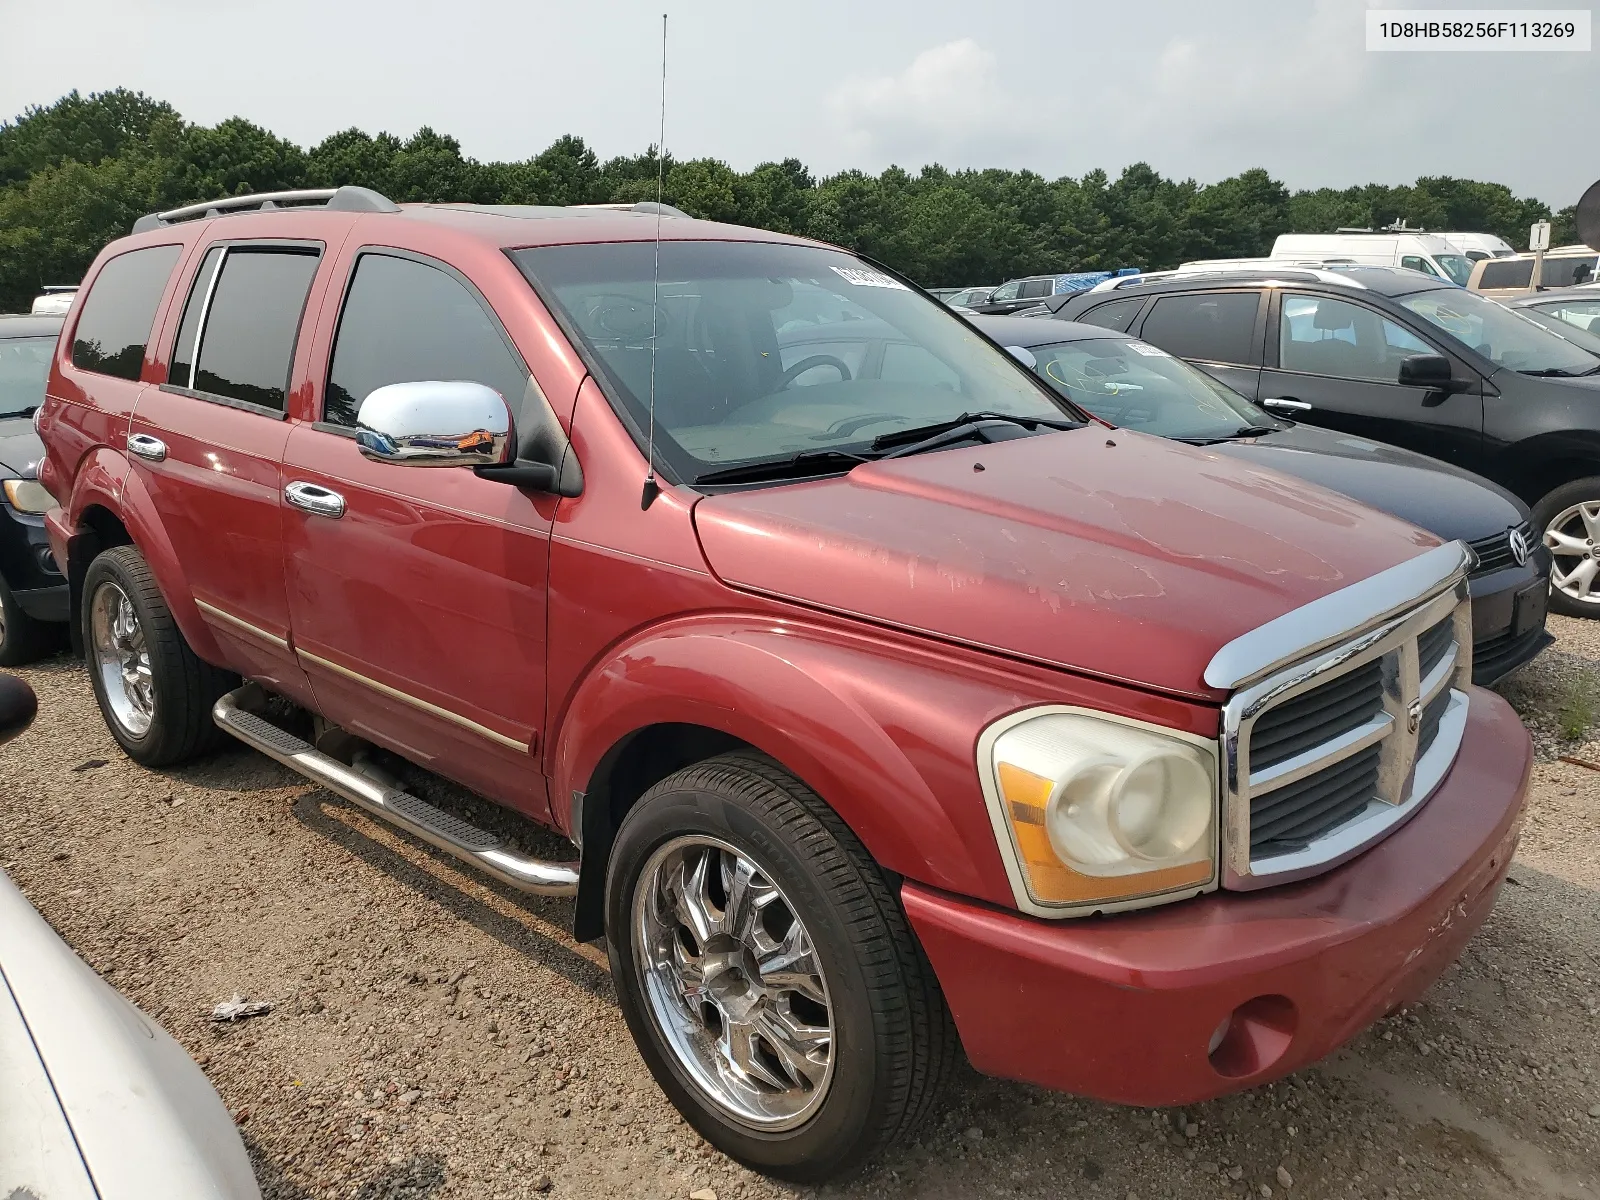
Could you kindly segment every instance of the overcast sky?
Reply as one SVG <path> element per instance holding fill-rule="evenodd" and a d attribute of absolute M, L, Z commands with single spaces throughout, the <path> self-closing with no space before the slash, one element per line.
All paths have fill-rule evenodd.
<path fill-rule="evenodd" d="M 1027 167 L 1051 178 L 1145 160 L 1164 174 L 1209 182 L 1258 165 L 1294 187 L 1406 182 L 1429 173 L 1493 180 L 1564 207 L 1600 174 L 1600 59 L 1596 53 L 1382 54 L 1365 51 L 1363 0 L 858 0 L 774 4 L 716 0 L 386 0 L 382 4 L 332 0 L 0 0 L 0 117 L 66 94 L 127 86 L 173 103 L 188 119 L 209 124 L 237 113 L 305 146 L 349 125 L 406 136 L 424 124 L 457 137 L 471 157 L 525 159 L 567 131 L 582 136 L 603 156 L 641 151 L 656 138 L 660 12 L 671 13 L 666 146 L 678 157 L 714 156 L 742 169 L 768 159 L 797 156 L 819 174 L 892 164 Z"/>

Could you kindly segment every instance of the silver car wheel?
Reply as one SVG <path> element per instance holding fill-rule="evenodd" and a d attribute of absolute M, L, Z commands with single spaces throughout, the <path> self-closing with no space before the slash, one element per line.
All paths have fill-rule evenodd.
<path fill-rule="evenodd" d="M 835 1034 L 828 988 L 810 936 L 796 909 L 763 869 L 742 852 L 715 838 L 685 835 L 661 845 L 646 863 L 634 892 L 632 934 L 635 957 L 651 1015 L 679 1065 L 705 1097 L 741 1124 L 769 1132 L 802 1124 L 822 1103 L 832 1078 Z"/>
<path fill-rule="evenodd" d="M 1552 518 L 1544 534 L 1544 542 L 1554 557 L 1551 579 L 1553 587 L 1575 600 L 1587 604 L 1600 604 L 1600 589 L 1595 588 L 1596 577 L 1600 570 L 1600 501 L 1589 501 L 1571 506 Z"/>
<path fill-rule="evenodd" d="M 148 730 L 156 712 L 150 659 L 144 633 L 130 599 L 115 582 L 100 583 L 91 600 L 91 653 L 111 715 L 129 736 L 142 737 Z"/>

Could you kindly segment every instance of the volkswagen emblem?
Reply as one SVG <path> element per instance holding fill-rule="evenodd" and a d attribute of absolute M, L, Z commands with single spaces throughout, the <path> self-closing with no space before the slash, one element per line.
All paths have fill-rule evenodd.
<path fill-rule="evenodd" d="M 1531 551 L 1526 536 L 1521 529 L 1513 528 L 1510 533 L 1508 540 L 1510 550 L 1514 560 L 1518 566 L 1526 565 Z"/>
<path fill-rule="evenodd" d="M 1419 732 L 1422 709 L 1422 704 L 1420 699 L 1412 699 L 1407 707 L 1407 729 L 1409 734 L 1415 735 Z"/>

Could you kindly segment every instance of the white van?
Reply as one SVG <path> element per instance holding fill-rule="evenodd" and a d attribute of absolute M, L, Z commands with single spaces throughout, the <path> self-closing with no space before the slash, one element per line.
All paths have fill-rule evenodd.
<path fill-rule="evenodd" d="M 1344 260 L 1358 265 L 1399 267 L 1416 270 L 1464 286 L 1470 276 L 1473 264 L 1457 248 L 1440 236 L 1414 233 L 1362 232 L 1327 234 L 1284 234 L 1276 239 L 1271 254 L 1274 259 L 1297 259 Z"/>
<path fill-rule="evenodd" d="M 1489 258 L 1508 257 L 1517 253 L 1511 245 L 1496 235 L 1483 233 L 1461 232 L 1442 232 L 1434 235 L 1448 242 L 1470 260 L 1474 262 Z"/>

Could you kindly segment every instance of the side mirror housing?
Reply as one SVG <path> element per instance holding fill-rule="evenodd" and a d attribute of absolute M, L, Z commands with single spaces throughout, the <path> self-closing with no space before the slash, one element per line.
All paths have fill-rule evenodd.
<path fill-rule="evenodd" d="M 1398 383 L 1403 386 L 1423 388 L 1433 391 L 1451 393 L 1465 390 L 1471 386 L 1468 382 L 1455 378 L 1450 361 L 1442 355 L 1432 354 L 1410 355 L 1401 362 L 1398 375 Z"/>
<path fill-rule="evenodd" d="M 357 412 L 356 439 L 362 455 L 375 461 L 414 467 L 492 467 L 513 463 L 516 443 L 510 409 L 500 394 L 484 385 L 468 381 L 421 381 L 385 385 L 366 395 Z"/>

